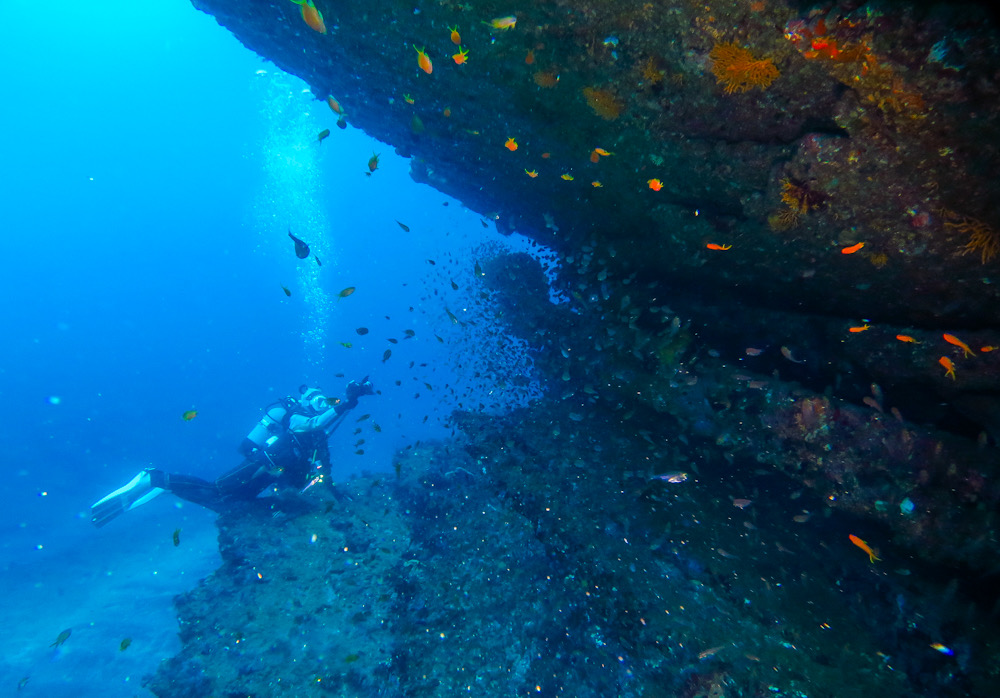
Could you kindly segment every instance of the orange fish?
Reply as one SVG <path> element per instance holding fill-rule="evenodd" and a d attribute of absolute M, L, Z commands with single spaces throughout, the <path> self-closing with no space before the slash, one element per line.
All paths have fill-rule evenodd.
<path fill-rule="evenodd" d="M 919 344 L 920 342 L 911 336 L 905 335 L 899 334 L 901 335 L 896 335 L 896 339 L 902 342 L 913 343 Z"/>
<path fill-rule="evenodd" d="M 561 179 L 568 181 L 573 181 L 574 177 L 568 173 L 565 173 L 561 175 Z"/>
<path fill-rule="evenodd" d="M 525 169 L 525 174 L 532 178 L 536 178 L 538 175 L 537 171 L 531 170 L 530 172 L 529 170 Z"/>
<path fill-rule="evenodd" d="M 849 327 L 849 332 L 854 333 L 859 333 L 870 329 L 870 325 L 866 323 L 860 326 Z"/>
<path fill-rule="evenodd" d="M 467 63 L 468 50 L 461 47 L 459 47 L 459 52 L 453 55 L 452 57 L 454 61 L 457 65 L 461 65 Z"/>
<path fill-rule="evenodd" d="M 424 49 L 417 49 L 415 45 L 412 46 L 418 52 L 418 65 L 426 74 L 431 74 L 433 70 L 431 59 L 429 58 Z"/>
<path fill-rule="evenodd" d="M 454 27 L 450 28 L 450 38 L 453 44 L 457 45 L 461 45 L 461 40 L 457 25 Z"/>
<path fill-rule="evenodd" d="M 534 63 L 535 59 L 534 53 L 532 49 L 529 49 L 525 57 L 524 62 L 529 65 L 531 65 Z"/>
<path fill-rule="evenodd" d="M 614 153 L 608 151 L 602 148 L 595 148 L 594 150 L 598 155 L 606 157 L 609 156 L 614 155 Z"/>
<path fill-rule="evenodd" d="M 446 107 L 442 112 L 443 116 L 448 117 L 450 117 L 452 112 L 451 111 L 450 107 Z"/>
<path fill-rule="evenodd" d="M 852 254 L 859 251 L 865 246 L 865 242 L 860 242 L 850 246 L 842 249 L 841 252 L 843 254 Z"/>
<path fill-rule="evenodd" d="M 543 152 L 540 156 L 544 159 L 549 159 L 551 156 L 552 155 L 548 152 Z"/>
<path fill-rule="evenodd" d="M 518 149 L 518 145 L 513 137 L 508 137 L 507 141 L 505 142 L 504 147 L 513 152 Z"/>
<path fill-rule="evenodd" d="M 412 105 L 416 102 L 415 101 L 410 94 L 404 94 L 403 97 L 404 101 L 408 104 Z"/>
<path fill-rule="evenodd" d="M 946 376 L 956 380 L 955 367 L 953 363 L 950 358 L 946 357 L 940 357 L 938 361 L 939 364 L 946 369 Z"/>
<path fill-rule="evenodd" d="M 949 343 L 959 347 L 963 350 L 965 356 L 974 356 L 974 353 L 967 344 L 962 341 L 953 335 L 946 333 L 942 335 L 944 340 Z"/>
<path fill-rule="evenodd" d="M 335 113 L 339 115 L 344 113 L 343 109 L 339 103 L 334 97 L 330 96 L 327 100 L 328 104 L 331 109 Z"/>
<path fill-rule="evenodd" d="M 861 549 L 869 555 L 870 562 L 874 563 L 876 561 L 881 559 L 875 553 L 872 549 L 865 541 L 850 533 L 849 539 L 853 544 Z"/>
<path fill-rule="evenodd" d="M 194 419 L 198 414 L 196 410 L 189 410 L 182 413 L 182 419 L 186 421 L 190 421 Z"/>
<path fill-rule="evenodd" d="M 717 251 L 723 251 L 731 249 L 732 245 L 722 245 L 714 243 L 710 243 L 706 244 L 706 249 Z"/>
<path fill-rule="evenodd" d="M 663 188 L 663 183 L 658 179 L 650 179 L 647 183 L 650 189 L 654 191 L 659 191 Z"/>
<path fill-rule="evenodd" d="M 600 159 L 600 155 L 596 149 L 590 154 L 590 158 L 589 158 L 592 163 L 598 163 Z"/>
<path fill-rule="evenodd" d="M 368 163 L 369 173 L 373 172 L 378 168 L 379 160 L 380 155 L 373 153 L 373 156 L 369 159 Z"/>
<path fill-rule="evenodd" d="M 747 347 L 745 350 L 745 355 L 753 357 L 758 356 L 762 354 L 763 350 L 753 347 Z"/>
<path fill-rule="evenodd" d="M 794 363 L 802 364 L 806 363 L 806 360 L 798 360 L 794 358 L 790 349 L 786 346 L 782 346 L 780 349 L 782 356 L 788 360 Z"/>
<path fill-rule="evenodd" d="M 602 188 L 603 184 L 599 181 L 595 181 L 597 180 L 591 182 L 592 186 L 596 188 Z"/>
<path fill-rule="evenodd" d="M 325 35 L 327 32 L 323 18 L 321 13 L 310 0 L 306 0 L 300 4 L 302 18 L 308 26 L 318 33 Z"/>
<path fill-rule="evenodd" d="M 990 345 L 986 345 L 988 346 L 984 346 L 980 347 L 980 352 L 984 353 L 988 353 L 996 350 L 998 347 Z"/>

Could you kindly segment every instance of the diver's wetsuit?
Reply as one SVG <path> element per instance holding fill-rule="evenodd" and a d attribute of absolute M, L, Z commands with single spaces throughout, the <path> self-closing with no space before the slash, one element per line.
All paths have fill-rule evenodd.
<path fill-rule="evenodd" d="M 241 464 L 212 481 L 189 475 L 169 473 L 155 469 L 149 470 L 151 486 L 171 492 L 181 498 L 219 512 L 236 502 L 244 502 L 252 500 L 265 489 L 273 485 L 300 489 L 308 484 L 309 477 L 329 474 L 330 460 L 327 439 L 353 404 L 341 403 L 323 413 L 309 417 L 292 401 L 278 408 L 291 411 L 286 419 L 283 415 L 273 422 L 283 425 L 284 431 L 272 446 L 261 448 L 246 440 L 241 448 L 246 457 Z M 323 477 L 328 483 L 331 478 Z"/>

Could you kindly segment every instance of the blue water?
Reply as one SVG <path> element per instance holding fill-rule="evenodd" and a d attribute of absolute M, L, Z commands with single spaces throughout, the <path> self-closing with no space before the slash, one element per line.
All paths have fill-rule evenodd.
<path fill-rule="evenodd" d="M 0 563 L 5 585 L 0 607 L 0 695 L 148 696 L 140 680 L 179 647 L 170 600 L 218 565 L 212 514 L 167 494 L 98 531 L 88 521 L 89 505 L 148 465 L 212 478 L 240 461 L 235 449 L 267 403 L 311 382 L 337 395 L 348 379 L 369 376 L 382 395 L 366 397 L 354 415 L 372 414 L 360 438 L 352 415 L 331 441 L 337 477 L 391 470 L 392 453 L 416 442 L 448 435 L 447 414 L 461 399 L 489 400 L 488 389 L 457 367 L 456 350 L 469 343 L 445 312 L 472 317 L 472 267 L 482 244 L 513 244 L 457 202 L 409 179 L 407 161 L 353 128 L 337 129 L 333 113 L 295 80 L 248 51 L 210 18 L 183 2 L 121 4 L 57 2 L 5 4 L 0 24 L 0 60 L 6 71 L 0 123 L 4 166 L 0 171 L 0 281 L 3 293 L 0 394 L 3 400 Z M 296 259 L 287 230 L 308 242 L 321 261 Z M 373 152 L 382 154 L 378 171 L 367 177 L 367 163 Z M 65 628 L 73 633 L 62 646 L 50 647 Z M 349 298 L 336 297 L 348 285 L 358 288 Z M 325 127 L 333 132 L 322 144 L 315 137 Z M 170 536 L 179 527 L 182 544 L 175 548 Z M 188 423 L 180 415 L 191 408 L 199 414 Z"/>

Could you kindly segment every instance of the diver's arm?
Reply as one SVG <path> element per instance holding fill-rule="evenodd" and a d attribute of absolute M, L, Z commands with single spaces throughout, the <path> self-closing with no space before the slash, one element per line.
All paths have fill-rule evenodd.
<path fill-rule="evenodd" d="M 322 413 L 310 418 L 300 415 L 293 415 L 289 421 L 289 429 L 294 433 L 300 433 L 311 432 L 319 430 L 328 431 L 339 421 L 339 417 L 355 405 L 348 406 L 346 403 L 340 403 Z"/>

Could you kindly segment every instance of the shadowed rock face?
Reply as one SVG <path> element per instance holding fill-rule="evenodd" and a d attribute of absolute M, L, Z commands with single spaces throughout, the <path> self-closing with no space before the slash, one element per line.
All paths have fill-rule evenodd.
<path fill-rule="evenodd" d="M 936 327 L 991 326 L 998 320 L 998 284 L 985 283 L 1000 258 L 982 263 L 984 249 L 972 235 L 1000 227 L 997 190 L 996 33 L 975 9 L 954 14 L 896 4 L 872 12 L 839 10 L 813 15 L 782 2 L 651 3 L 634 0 L 517 3 L 395 2 L 340 3 L 317 0 L 329 32 L 320 35 L 304 23 L 297 4 L 275 0 L 195 0 L 248 47 L 306 81 L 320 100 L 335 95 L 353 124 L 414 159 L 414 174 L 477 211 L 499 213 L 501 226 L 529 234 L 569 254 L 585 240 L 616 247 L 613 269 L 639 278 L 760 305 L 775 305 L 847 318 Z M 753 74 L 751 63 L 769 60 L 780 75 L 769 84 L 727 93 L 728 75 Z M 469 61 L 456 66 L 449 27 L 457 26 Z M 516 11 L 516 27 L 502 31 L 483 22 Z M 729 44 L 748 51 L 728 61 L 712 49 Z M 433 60 L 432 75 L 419 69 L 415 45 Z M 708 242 L 734 245 L 726 254 L 705 249 Z M 866 246 L 851 256 L 840 250 L 860 241 Z M 595 147 L 615 153 L 590 162 Z M 650 178 L 664 182 L 658 193 L 647 188 Z M 503 147 L 509 136 L 520 145 L 514 153 Z"/>

